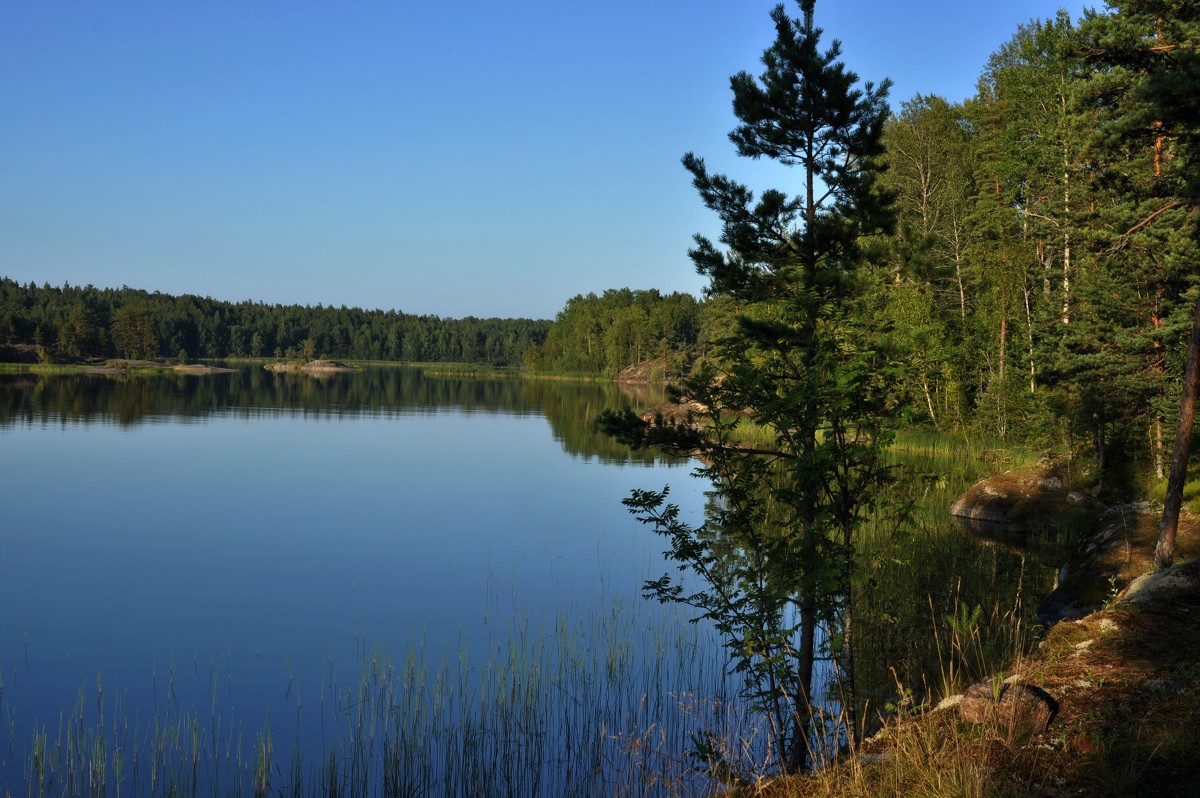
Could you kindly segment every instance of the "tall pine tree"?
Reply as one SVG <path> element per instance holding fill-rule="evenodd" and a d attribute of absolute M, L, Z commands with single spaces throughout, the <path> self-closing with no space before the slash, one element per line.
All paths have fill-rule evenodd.
<path fill-rule="evenodd" d="M 1114 0 L 1108 4 L 1114 13 L 1088 16 L 1084 24 L 1083 51 L 1100 73 L 1090 99 L 1110 115 L 1101 131 L 1111 142 L 1138 147 L 1148 155 L 1143 161 L 1138 220 L 1127 220 L 1128 228 L 1116 231 L 1115 252 L 1154 234 L 1160 245 L 1143 253 L 1165 278 L 1154 278 L 1155 295 L 1152 307 L 1156 320 L 1166 319 L 1172 306 L 1178 311 L 1191 305 L 1192 331 L 1179 406 L 1174 452 L 1155 564 L 1162 568 L 1171 563 L 1191 439 L 1200 364 L 1200 296 L 1185 300 L 1185 292 L 1195 293 L 1200 234 L 1194 208 L 1200 196 L 1200 60 L 1200 7 L 1188 0 Z M 1157 356 L 1169 364 L 1166 352 Z M 1182 349 L 1165 342 L 1166 349 Z"/>
<path fill-rule="evenodd" d="M 802 0 L 798 20 L 779 6 L 772 12 L 777 39 L 762 55 L 763 71 L 757 78 L 744 71 L 731 78 L 734 111 L 741 123 L 729 135 L 741 156 L 766 157 L 798 170 L 798 193 L 768 190 L 757 197 L 748 187 L 722 175 L 710 174 L 701 158 L 689 153 L 683 160 L 704 203 L 722 219 L 721 248 L 699 235 L 690 254 L 712 296 L 729 297 L 740 310 L 734 329 L 716 347 L 720 372 L 707 368 L 687 383 L 687 394 L 706 408 L 709 418 L 700 427 L 647 424 L 631 416 L 605 418 L 606 426 L 632 442 L 698 452 L 718 498 L 706 524 L 694 528 L 681 522 L 663 492 L 637 492 L 626 502 L 634 513 L 670 539 L 669 559 L 700 577 L 701 588 L 690 593 L 671 575 L 646 584 L 646 595 L 695 607 L 724 635 L 732 669 L 744 675 L 746 695 L 769 721 L 779 770 L 796 772 L 811 766 L 814 742 L 825 734 L 814 729 L 814 665 L 819 657 L 818 625 L 833 626 L 839 670 L 848 681 L 853 674 L 850 589 L 857 526 L 888 474 L 881 457 L 891 420 L 887 396 L 896 376 L 872 322 L 878 296 L 861 244 L 863 237 L 888 231 L 893 223 L 889 195 L 877 182 L 888 84 L 862 86 L 841 61 L 838 42 L 823 50 L 811 0 Z M 771 445 L 752 447 L 739 444 L 745 418 L 767 432 Z M 846 702 L 848 735 L 855 734 L 852 699 Z"/>

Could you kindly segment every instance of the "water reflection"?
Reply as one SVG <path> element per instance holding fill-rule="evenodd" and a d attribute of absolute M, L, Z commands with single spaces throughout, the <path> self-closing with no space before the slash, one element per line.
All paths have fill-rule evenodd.
<path fill-rule="evenodd" d="M 602 409 L 651 404 L 655 394 L 628 395 L 612 385 L 440 376 L 408 368 L 377 368 L 324 380 L 241 366 L 235 373 L 196 377 L 0 377 L 0 439 L 7 463 L 6 570 L 0 573 L 0 666 L 6 711 L 17 706 L 6 739 L 0 734 L 0 782 L 23 766 L 34 722 L 61 717 L 81 684 L 96 684 L 96 673 L 144 719 L 159 711 L 164 690 L 187 706 L 207 706 L 214 683 L 220 687 L 223 730 L 234 711 L 249 731 L 265 717 L 283 742 L 298 738 L 298 728 L 325 728 L 312 715 L 352 706 L 358 662 L 374 658 L 358 641 L 378 642 L 399 665 L 412 640 L 424 646 L 433 683 L 463 650 L 477 658 L 451 676 L 463 680 L 468 714 L 481 712 L 481 688 L 512 674 L 512 656 L 542 691 L 516 721 L 538 720 L 536 741 L 557 740 L 545 717 L 578 706 L 572 697 L 595 686 L 616 718 L 634 718 L 648 730 L 664 728 L 654 701 L 673 707 L 700 682 L 686 667 L 722 651 L 710 641 L 676 640 L 677 629 L 704 631 L 639 599 L 641 580 L 663 574 L 662 543 L 632 521 L 619 503 L 631 488 L 658 489 L 669 483 L 694 524 L 705 515 L 704 484 L 687 476 L 687 463 L 625 470 L 600 464 L 651 465 L 653 453 L 634 453 L 594 432 L 591 422 Z M 983 675 L 989 663 L 1023 645 L 1019 623 L 1053 575 L 1018 556 L 977 546 L 954 532 L 947 511 L 953 498 L 979 477 L 981 465 L 966 456 L 910 452 L 903 458 L 907 474 L 884 499 L 860 540 L 856 594 L 856 662 L 864 718 L 896 700 L 901 685 L 918 701 Z M 663 752 L 678 757 L 695 725 L 689 715 Z M 589 707 L 560 722 L 594 729 L 599 714 Z M 585 663 L 569 703 L 563 663 Z"/>
<path fill-rule="evenodd" d="M 429 415 L 446 412 L 499 414 L 509 416 L 544 416 L 550 424 L 553 437 L 569 455 L 615 464 L 665 462 L 661 455 L 648 451 L 636 452 L 595 431 L 593 421 L 603 409 L 640 408 L 663 400 L 663 389 L 654 386 L 451 376 L 414 367 L 378 367 L 320 378 L 300 374 L 272 373 L 258 366 L 242 365 L 233 372 L 207 375 L 110 375 L 0 376 L 0 428 L 67 421 L 131 426 L 162 421 L 202 420 L 216 413 L 250 418 L 274 415 L 298 415 L 306 418 Z"/>
<path fill-rule="evenodd" d="M 982 545 L 960 532 L 948 512 L 953 500 L 986 473 L 986 465 L 960 449 L 913 447 L 896 457 L 899 479 L 892 485 L 864 528 L 859 548 L 860 581 L 856 588 L 859 698 L 868 717 L 888 704 L 911 707 L 958 691 L 1011 662 L 1035 643 L 1038 636 L 1034 614 L 1039 598 L 1052 588 L 1056 568 L 1044 567 L 1027 552 Z"/>
<path fill-rule="evenodd" d="M 198 377 L 4 379 L 0 392 L 0 475 L 8 488 L 0 576 L 0 697 L 6 722 L 0 729 L 0 785 L 42 789 L 29 763 L 52 758 L 54 793 L 66 773 L 82 772 L 73 751 L 105 749 L 111 775 L 113 751 L 131 752 L 143 764 L 124 778 L 121 793 L 165 795 L 181 762 L 188 774 L 179 793 L 232 794 L 252 793 L 260 738 L 276 746 L 270 794 L 292 779 L 288 761 L 304 762 L 302 794 L 316 794 L 332 755 L 340 779 L 377 785 L 383 776 L 356 745 L 420 740 L 405 756 L 429 795 L 602 795 L 613 778 L 628 780 L 627 794 L 648 795 L 625 752 L 636 729 L 672 730 L 661 740 L 664 768 L 678 762 L 693 721 L 675 706 L 675 695 L 721 696 L 721 669 L 700 629 L 639 597 L 639 585 L 659 567 L 658 542 L 631 520 L 619 501 L 631 485 L 675 483 L 691 514 L 702 514 L 704 486 L 688 477 L 689 464 L 636 456 L 595 434 L 590 421 L 601 410 L 633 401 L 610 385 L 462 378 L 385 367 L 323 381 L 241 367 L 233 374 Z M 62 720 L 88 738 L 84 747 L 54 742 Z M 571 763 L 601 759 L 601 769 L 563 767 L 564 739 L 577 747 Z M 518 778 L 504 790 L 461 777 Z M 203 751 L 180 750 L 179 740 L 203 740 Z M 51 729 L 46 757 L 39 750 L 41 729 Z M 354 768 L 369 760 L 374 771 L 364 776 Z"/>

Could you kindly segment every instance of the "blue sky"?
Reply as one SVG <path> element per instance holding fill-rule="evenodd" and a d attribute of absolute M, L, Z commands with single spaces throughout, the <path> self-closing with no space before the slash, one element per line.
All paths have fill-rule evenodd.
<path fill-rule="evenodd" d="M 773 36 L 769 0 L 611 0 L 607 3 L 513 0 L 509 3 L 334 0 L 0 1 L 0 274 L 22 281 L 123 286 L 236 300 L 357 306 L 445 316 L 553 316 L 571 295 L 624 286 L 699 293 L 703 285 L 686 256 L 694 232 L 716 235 L 715 221 L 700 204 L 678 159 L 688 150 L 753 187 L 790 189 L 788 174 L 736 158 L 725 136 L 733 125 L 727 77 L 743 69 L 758 73 L 758 58 Z M 844 59 L 864 80 L 893 79 L 892 106 L 921 92 L 959 100 L 971 95 L 986 58 L 1023 23 L 1066 9 L 1077 19 L 1086 3 L 1012 0 L 1002 2 L 818 0 L 817 24 L 843 43 Z"/>

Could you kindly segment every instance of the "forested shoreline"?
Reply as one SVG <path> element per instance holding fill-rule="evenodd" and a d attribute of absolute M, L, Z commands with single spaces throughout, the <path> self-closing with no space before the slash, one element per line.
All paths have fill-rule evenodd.
<path fill-rule="evenodd" d="M 1076 24 L 1062 11 L 1055 18 L 1026 24 L 987 61 L 976 95 L 961 105 L 919 96 L 901 105 L 884 130 L 887 169 L 881 180 L 897 194 L 898 232 L 882 246 L 891 272 L 884 276 L 887 316 L 911 366 L 903 390 L 909 416 L 947 431 L 965 427 L 1088 455 L 1099 471 L 1117 479 L 1135 462 L 1146 463 L 1162 478 L 1178 403 L 1198 275 L 1196 221 L 1188 195 L 1187 140 L 1160 125 L 1138 64 L 1103 64 L 1099 56 L 1118 36 L 1135 35 L 1136 17 L 1090 15 Z"/>
<path fill-rule="evenodd" d="M 760 57 L 761 73 L 739 72 L 729 79 L 736 125 L 728 135 L 739 157 L 770 160 L 794 174 L 782 187 L 762 190 L 709 170 L 701 154 L 689 152 L 682 159 L 703 204 L 720 220 L 719 240 L 697 234 L 689 254 L 711 295 L 732 303 L 733 324 L 683 382 L 680 397 L 701 414 L 605 412 L 600 427 L 633 446 L 694 455 L 714 499 L 700 522 L 685 517 L 664 488 L 633 487 L 625 506 L 664 539 L 670 571 L 643 586 L 644 597 L 685 607 L 720 631 L 730 673 L 742 676 L 741 697 L 767 721 L 769 770 L 782 775 L 819 771 L 846 753 L 852 794 L 910 794 L 921 789 L 873 790 L 855 753 L 867 737 L 860 716 L 872 702 L 860 688 L 862 653 L 890 635 L 864 626 L 862 610 L 881 594 L 877 525 L 881 512 L 897 512 L 893 542 L 916 531 L 894 489 L 905 470 L 888 456 L 898 429 L 915 425 L 1027 445 L 1067 464 L 1077 501 L 1125 502 L 1145 495 L 1151 475 L 1164 477 L 1166 425 L 1176 430 L 1154 568 L 1172 567 L 1200 372 L 1200 302 L 1196 297 L 1199 124 L 1194 88 L 1200 77 L 1200 16 L 1187 4 L 1113 0 L 1111 13 L 1088 12 L 1076 28 L 1067 14 L 1024 26 L 989 59 L 975 96 L 960 105 L 920 95 L 889 113 L 890 80 L 863 81 L 842 62 L 839 42 L 823 43 L 812 0 L 799 0 L 795 18 L 780 4 L 772 13 L 776 36 Z M 986 709 L 972 717 L 963 698 L 962 721 L 974 725 L 1027 711 L 1006 707 L 998 660 L 977 670 L 958 657 L 942 667 L 941 697 L 979 693 Z M 983 794 L 1005 765 L 970 754 L 970 780 L 950 780 L 929 794 Z M 1031 736 L 1044 735 L 1069 698 L 1062 685 L 1046 697 Z M 938 647 L 977 620 L 942 625 L 932 589 L 928 603 Z M 920 742 L 920 772 L 939 767 L 945 750 L 941 737 Z M 1068 545 L 1077 552 L 1097 550 L 1101 531 L 1092 517 Z M 1030 642 L 1015 633 L 1006 657 L 1018 669 Z M 997 613 L 1015 631 L 1023 625 L 1020 599 Z M 887 709 L 901 715 L 913 692 L 892 669 L 901 698 Z M 1013 690 L 1041 690 L 1046 677 L 1021 675 Z M 1030 478 L 1039 491 L 1064 488 L 1042 470 Z M 1115 574 L 1109 597 L 1080 610 L 1083 616 L 1120 598 Z M 760 445 L 739 433 L 748 420 L 769 439 Z M 771 794 L 834 794 L 821 777 L 807 790 Z M 1128 526 L 1121 526 L 1123 561 L 1132 561 Z M 1133 761 L 1145 769 L 1162 744 Z M 725 762 L 720 745 L 711 745 L 709 761 Z M 832 712 L 819 704 L 831 692 L 839 698 Z M 1074 553 L 1061 573 L 1081 567 Z M 1174 762 L 1196 762 L 1193 751 Z"/>
<path fill-rule="evenodd" d="M 633 290 L 625 288 L 605 290 L 599 297 L 594 293 L 573 296 L 557 315 L 543 342 L 526 352 L 525 363 L 530 371 L 590 373 L 613 377 L 630 366 L 650 360 L 660 361 L 659 373 L 663 379 L 676 378 L 685 372 L 692 359 L 706 350 L 709 343 L 724 331 L 712 328 L 711 302 L 701 302 L 689 294 L 676 292 L 665 296 L 656 290 Z"/>
<path fill-rule="evenodd" d="M 816 23 L 815 0 L 798 0 L 796 17 L 780 4 L 759 74 L 732 75 L 735 151 L 791 170 L 782 188 L 765 190 L 709 169 L 700 153 L 681 159 L 703 204 L 718 218 L 718 236 L 696 235 L 689 256 L 706 283 L 706 296 L 617 287 L 571 297 L 553 320 L 444 318 L 381 310 L 273 305 L 107 288 L 37 285 L 0 277 L 0 355 L 77 363 L 95 358 L 336 358 L 483 364 L 539 375 L 620 376 L 633 365 L 672 388 L 636 398 L 578 383 L 579 404 L 550 380 L 494 379 L 442 385 L 413 369 L 373 369 L 319 383 L 249 365 L 181 399 L 168 381 L 4 377 L 19 386 L 0 418 L 0 426 L 109 413 L 128 426 L 163 414 L 189 418 L 230 408 L 371 416 L 398 405 L 543 413 L 566 453 L 650 464 L 662 457 L 690 458 L 705 501 L 702 511 L 674 502 L 671 485 L 631 486 L 624 507 L 663 542 L 666 570 L 641 582 L 642 595 L 712 629 L 729 682 L 717 703 L 754 718 L 759 730 L 747 736 L 699 727 L 687 752 L 667 752 L 732 794 L 814 795 L 794 774 L 845 779 L 845 795 L 908 794 L 931 772 L 929 795 L 984 794 L 994 784 L 1031 794 L 1177 792 L 1194 781 L 1197 717 L 1183 697 L 1198 691 L 1197 641 L 1184 627 L 1200 602 L 1200 565 L 1191 560 L 1171 573 L 1174 608 L 1156 602 L 1139 621 L 1120 592 L 1150 558 L 1146 542 L 1157 537 L 1154 568 L 1170 569 L 1188 468 L 1200 358 L 1200 94 L 1200 12 L 1187 3 L 1120 0 L 1075 22 L 1065 13 L 1021 26 L 986 62 L 975 95 L 960 103 L 925 94 L 888 106 L 889 80 L 860 81 Z M 1009 503 L 980 548 L 949 526 L 948 478 Z M 487 489 L 508 493 L 529 433 L 520 431 L 473 481 L 468 501 L 497 516 Z M 1050 632 L 1029 628 L 1030 595 L 1060 590 L 1070 577 L 1091 584 L 1054 620 Z M 1017 735 L 1003 701 L 1044 692 L 1046 719 Z M 934 713 L 942 696 L 982 696 L 987 715 Z M 952 472 L 956 466 L 1004 471 L 1017 451 L 1027 468 L 984 483 Z M 564 689 L 556 682 L 524 726 L 553 715 Z M 974 585 L 950 540 L 987 560 Z M 1093 612 L 1113 613 L 1083 636 L 1066 625 Z M 1069 521 L 1049 518 L 1051 500 L 1080 510 Z M 902 734 L 927 722 L 930 735 L 904 749 Z M 1169 470 L 1164 511 L 1146 509 Z M 1006 530 L 1019 505 L 1039 523 Z M 370 468 L 390 479 L 395 461 L 389 453 Z M 544 525 L 570 528 L 573 504 Z M 654 699 L 653 687 L 630 694 L 643 708 Z M 1191 522 L 1186 553 L 1194 557 L 1198 524 Z M 454 728 L 476 743 L 471 718 Z M 341 759 L 334 755 L 327 774 L 336 786 Z M 1090 569 L 1111 554 L 1116 570 Z M 638 757 L 647 737 L 627 738 Z M 590 446 L 597 429 L 612 448 Z"/>
<path fill-rule="evenodd" d="M 899 102 L 884 124 L 878 183 L 892 198 L 896 224 L 890 233 L 863 239 L 865 267 L 856 279 L 867 281 L 856 321 L 879 329 L 877 342 L 906 367 L 892 375 L 900 424 L 987 437 L 1082 456 L 1109 486 L 1135 491 L 1136 472 L 1165 477 L 1200 273 L 1195 210 L 1189 195 L 1186 151 L 1192 140 L 1158 123 L 1138 64 L 1103 64 L 1096 55 L 1137 21 L 1117 15 L 1090 15 L 1077 23 L 1064 13 L 1022 26 L 988 59 L 974 96 L 959 104 L 931 95 Z M 711 358 L 714 343 L 744 319 L 771 318 L 769 303 L 733 302 L 718 287 L 694 308 L 675 301 L 674 315 L 642 293 L 575 296 L 558 316 L 536 358 L 555 367 L 615 371 L 630 361 L 630 329 L 655 329 L 658 338 L 637 351 L 667 358 L 676 367 Z M 1186 31 L 1173 29 L 1164 35 L 1185 41 Z"/>
<path fill-rule="evenodd" d="M 476 363 L 499 367 L 518 366 L 526 349 L 543 341 L 551 323 L 543 320 L 464 317 L 460 319 L 343 307 L 285 305 L 246 301 L 236 303 L 189 295 L 174 296 L 125 287 L 121 289 L 23 284 L 0 276 L 0 346 L 17 344 L 34 345 L 45 360 L 116 356 L 136 359 L 171 358 L 311 358 L 321 356 L 367 360 Z"/>

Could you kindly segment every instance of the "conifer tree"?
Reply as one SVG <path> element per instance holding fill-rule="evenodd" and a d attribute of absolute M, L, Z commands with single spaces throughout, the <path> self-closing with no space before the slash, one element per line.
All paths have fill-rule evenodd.
<path fill-rule="evenodd" d="M 1088 16 L 1084 24 L 1083 52 L 1100 71 L 1090 99 L 1111 113 L 1100 134 L 1119 146 L 1141 147 L 1145 187 L 1137 205 L 1142 217 L 1117 234 L 1115 245 L 1125 249 L 1131 241 L 1154 232 L 1166 246 L 1153 253 L 1161 266 L 1171 267 L 1177 273 L 1171 286 L 1159 282 L 1155 295 L 1157 319 L 1165 318 L 1173 303 L 1177 312 L 1191 306 L 1192 333 L 1183 381 L 1173 457 L 1156 558 L 1158 568 L 1172 564 L 1175 537 L 1191 441 L 1200 364 L 1200 295 L 1187 302 L 1183 294 L 1196 291 L 1200 231 L 1195 216 L 1195 205 L 1200 196 L 1200 62 L 1200 7 L 1187 0 L 1112 0 L 1110 14 Z"/>
<path fill-rule="evenodd" d="M 976 95 L 968 104 L 968 116 L 974 136 L 976 192 L 970 223 L 972 236 L 967 255 L 984 278 L 977 319 L 986 349 L 982 350 L 981 410 L 1002 438 L 1015 430 L 1027 438 L 1046 433 L 1046 418 L 1040 414 L 1047 371 L 1054 368 L 1059 343 L 1071 328 L 1078 292 L 1079 208 L 1088 201 L 1080 173 L 1082 137 L 1072 101 L 1081 70 L 1068 49 L 1075 33 L 1068 15 L 1062 11 L 1054 18 L 1025 24 L 989 58 Z"/>
<path fill-rule="evenodd" d="M 733 109 L 741 123 L 729 135 L 740 156 L 771 159 L 798 171 L 798 193 L 768 190 L 758 195 L 727 176 L 710 174 L 701 158 L 689 152 L 683 160 L 704 203 L 721 218 L 723 249 L 699 235 L 690 254 L 699 272 L 709 279 L 708 295 L 729 298 L 740 311 L 732 332 L 717 344 L 717 368 L 705 368 L 687 383 L 685 395 L 706 409 L 707 418 L 700 424 L 646 423 L 631 415 L 604 417 L 604 427 L 633 443 L 698 452 L 718 497 L 706 523 L 696 527 L 681 522 L 665 491 L 635 491 L 626 505 L 670 540 L 669 559 L 699 577 L 700 588 L 691 593 L 669 575 L 646 584 L 646 596 L 693 606 L 723 634 L 732 670 L 743 675 L 746 696 L 769 721 L 778 770 L 793 772 L 811 767 L 814 743 L 833 732 L 816 726 L 818 699 L 813 688 L 814 666 L 820 656 L 817 626 L 833 628 L 828 643 L 845 683 L 852 686 L 851 590 L 856 528 L 888 473 L 881 456 L 890 424 L 888 392 L 898 379 L 873 322 L 878 296 L 862 245 L 863 237 L 891 230 L 890 195 L 878 183 L 888 84 L 858 86 L 858 77 L 843 66 L 837 41 L 823 51 L 812 0 L 802 0 L 797 20 L 779 5 L 772 14 L 777 39 L 762 55 L 763 71 L 757 78 L 744 71 L 732 77 Z M 767 432 L 770 443 L 755 447 L 739 443 L 746 418 Z M 846 735 L 855 738 L 853 691 L 844 703 Z"/>

